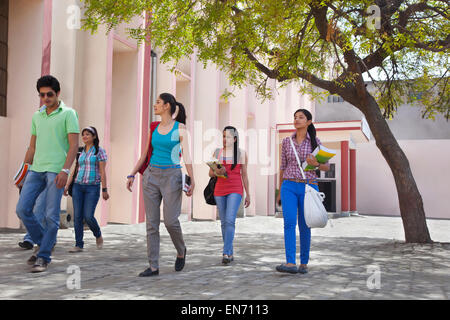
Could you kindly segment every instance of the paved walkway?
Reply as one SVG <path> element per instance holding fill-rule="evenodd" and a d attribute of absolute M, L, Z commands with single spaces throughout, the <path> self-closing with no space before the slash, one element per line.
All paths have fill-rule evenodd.
<path fill-rule="evenodd" d="M 0 233 L 0 299 L 193 299 L 423 299 L 450 299 L 450 220 L 429 220 L 428 224 L 433 240 L 441 242 L 430 245 L 408 245 L 402 243 L 404 236 L 400 217 L 359 217 L 332 219 L 333 226 L 313 230 L 309 273 L 305 275 L 282 274 L 275 271 L 275 266 L 284 262 L 283 220 L 273 217 L 248 217 L 237 220 L 237 230 L 235 240 L 235 262 L 230 266 L 221 266 L 221 252 L 222 242 L 219 222 L 195 222 L 181 221 L 188 252 L 185 269 L 181 272 L 174 272 L 175 250 L 163 224 L 161 224 L 161 247 L 160 276 L 150 278 L 138 278 L 137 274 L 147 268 L 145 225 L 109 225 L 102 229 L 105 241 L 104 249 L 96 250 L 94 238 L 89 230 L 85 232 L 85 252 L 71 255 L 68 250 L 74 243 L 73 229 L 59 230 L 58 243 L 47 272 L 36 274 L 29 273 L 30 267 L 25 263 L 32 252 L 20 249 L 17 244 L 23 234 L 8 232 Z M 67 273 L 71 270 L 80 270 L 80 288 L 76 289 L 75 273 Z"/>

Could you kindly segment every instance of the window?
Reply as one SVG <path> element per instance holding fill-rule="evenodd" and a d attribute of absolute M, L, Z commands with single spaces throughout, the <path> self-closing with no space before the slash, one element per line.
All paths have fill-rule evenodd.
<path fill-rule="evenodd" d="M 333 95 L 329 95 L 327 98 L 327 102 L 330 103 L 340 103 L 344 102 L 344 100 L 341 96 Z"/>
<path fill-rule="evenodd" d="M 334 179 L 335 177 L 335 165 L 334 163 L 330 163 L 329 166 L 330 166 L 330 170 L 325 172 L 325 178 L 327 178 Z"/>
<path fill-rule="evenodd" d="M 0 116 L 6 117 L 7 111 L 6 105 L 7 83 L 7 64 L 8 42 L 8 20 L 9 4 L 9 0 L 0 0 Z"/>

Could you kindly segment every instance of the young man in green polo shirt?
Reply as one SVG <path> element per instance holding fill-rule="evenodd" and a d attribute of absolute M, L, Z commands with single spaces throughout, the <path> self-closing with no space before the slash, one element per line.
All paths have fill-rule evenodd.
<path fill-rule="evenodd" d="M 49 75 L 40 78 L 37 82 L 37 89 L 40 95 L 42 108 L 33 115 L 32 121 L 30 145 L 26 153 L 24 162 L 32 165 L 24 183 L 16 209 L 18 216 L 22 220 L 34 243 L 38 245 L 38 251 L 27 261 L 33 265 L 31 272 L 44 272 L 51 260 L 51 251 L 55 243 L 60 221 L 60 203 L 70 170 L 78 149 L 79 130 L 78 115 L 74 109 L 66 107 L 63 101 L 59 100 L 60 85 L 57 79 Z M 47 189 L 45 204 L 45 220 L 47 227 L 43 228 L 34 215 L 32 210 L 38 196 L 45 189 Z"/>

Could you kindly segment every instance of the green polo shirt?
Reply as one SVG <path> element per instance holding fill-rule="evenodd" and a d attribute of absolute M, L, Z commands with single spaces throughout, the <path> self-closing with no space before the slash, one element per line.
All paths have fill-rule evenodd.
<path fill-rule="evenodd" d="M 64 166 L 69 148 L 68 133 L 80 133 L 77 112 L 73 109 L 65 106 L 64 102 L 60 101 L 59 107 L 48 116 L 45 105 L 38 111 L 33 114 L 32 121 L 31 134 L 36 136 L 36 145 L 33 163 L 30 169 L 36 172 L 50 172 L 59 173 Z"/>

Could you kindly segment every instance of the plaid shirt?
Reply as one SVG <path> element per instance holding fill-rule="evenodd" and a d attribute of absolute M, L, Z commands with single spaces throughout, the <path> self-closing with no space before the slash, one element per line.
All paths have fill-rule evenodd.
<path fill-rule="evenodd" d="M 94 154 L 96 149 L 93 145 L 87 153 L 85 152 L 84 148 L 79 157 L 78 162 L 78 173 L 76 178 L 75 183 L 93 185 L 101 183 L 101 179 L 99 167 L 99 161 L 107 161 L 107 156 L 105 150 L 99 146 L 99 151 L 97 155 Z"/>
<path fill-rule="evenodd" d="M 300 160 L 303 165 L 304 160 L 305 161 L 308 154 L 312 153 L 311 140 L 308 132 L 306 137 L 300 145 L 297 143 L 296 136 L 296 131 L 295 133 L 289 137 L 284 138 L 282 142 L 281 159 L 281 163 L 280 170 L 284 171 L 283 175 L 283 179 L 303 179 L 302 175 L 300 170 L 293 150 L 292 149 L 289 139 L 292 138 L 295 147 Z M 316 171 L 304 171 L 306 179 L 317 179 Z M 320 140 L 316 137 L 317 144 L 320 145 L 321 144 Z"/>

